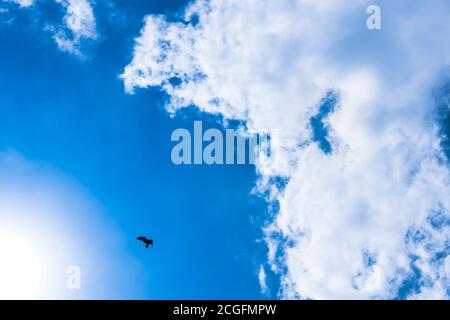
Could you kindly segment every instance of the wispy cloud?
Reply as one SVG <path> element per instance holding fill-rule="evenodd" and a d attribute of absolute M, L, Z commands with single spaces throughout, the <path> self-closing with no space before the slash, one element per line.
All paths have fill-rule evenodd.
<path fill-rule="evenodd" d="M 405 297 L 432 297 L 446 298 L 449 285 L 448 255 L 435 259 L 437 252 L 448 252 L 448 225 L 438 227 L 430 224 L 430 216 L 438 211 L 447 218 L 450 211 L 450 176 L 441 147 L 437 126 L 429 117 L 436 111 L 430 97 L 434 86 L 449 63 L 450 48 L 446 36 L 450 31 L 450 3 L 441 0 L 430 3 L 416 1 L 407 8 L 399 2 L 379 1 L 383 19 L 383 30 L 366 29 L 366 9 L 372 2 L 343 0 L 339 1 L 282 0 L 278 1 L 197 0 L 187 10 L 182 22 L 169 22 L 162 16 L 148 16 L 135 46 L 133 58 L 122 76 L 127 91 L 159 85 L 172 97 L 167 110 L 172 111 L 194 104 L 204 111 L 244 120 L 250 130 L 280 129 L 280 160 L 277 166 L 264 162 L 256 168 L 262 175 L 257 187 L 270 191 L 272 200 L 279 202 L 279 210 L 267 233 L 272 268 L 282 272 L 282 296 L 289 298 L 391 298 L 406 290 Z M 318 112 L 320 103 L 331 89 L 338 95 L 338 106 L 323 120 L 333 152 L 325 154 L 314 141 L 309 119 Z M 287 183 L 282 189 L 266 176 L 283 177 Z M 427 237 L 411 238 L 411 230 L 421 230 Z M 405 290 L 407 281 L 417 281 L 413 289 Z M 173 85 L 172 77 L 180 78 L 181 84 Z"/>
<path fill-rule="evenodd" d="M 260 266 L 258 274 L 258 278 L 262 294 L 267 294 L 269 293 L 267 283 L 267 278 L 265 270 L 262 264 Z"/>
<path fill-rule="evenodd" d="M 31 6 L 34 2 L 34 0 L 1 0 L 4 2 L 16 3 L 17 4 L 21 7 L 27 7 Z"/>
<path fill-rule="evenodd" d="M 65 8 L 66 12 L 64 19 L 65 27 L 63 28 L 57 28 L 55 31 L 54 38 L 59 48 L 63 51 L 82 57 L 83 55 L 80 49 L 81 43 L 84 40 L 95 40 L 97 37 L 96 22 L 92 6 L 88 0 L 55 0 Z"/>
<path fill-rule="evenodd" d="M 94 14 L 93 7 L 90 0 L 54 0 L 64 8 L 65 13 L 62 24 L 58 25 L 47 25 L 46 30 L 51 32 L 58 48 L 65 52 L 84 58 L 84 55 L 82 49 L 83 43 L 90 42 L 97 39 L 98 35 L 96 25 L 96 19 Z M 28 8 L 37 3 L 32 0 L 2 0 L 4 1 L 18 4 L 22 8 Z"/>

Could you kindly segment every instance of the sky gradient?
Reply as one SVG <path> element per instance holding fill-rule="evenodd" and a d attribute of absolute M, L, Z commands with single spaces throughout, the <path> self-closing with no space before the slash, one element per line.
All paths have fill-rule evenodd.
<path fill-rule="evenodd" d="M 0 245 L 8 262 L 0 267 L 0 280 L 7 283 L 0 292 L 0 297 L 78 298 L 171 299 L 448 299 L 450 291 L 450 258 L 449 81 L 450 49 L 447 36 L 450 32 L 449 1 L 377 1 L 375 11 L 370 1 L 248 0 L 143 1 L 139 0 L 0 0 L 0 238 L 17 250 Z M 245 133 L 276 132 L 271 141 L 278 145 L 253 165 L 173 165 L 171 133 L 178 128 L 192 129 L 196 120 L 202 120 L 204 128 L 241 128 Z M 67 266 L 80 266 L 82 278 L 80 291 L 66 289 Z M 147 250 L 135 238 L 143 234 L 154 239 L 155 246 Z M 377 12 L 381 23 L 374 29 L 368 23 Z M 43 283 L 30 285 L 38 277 Z M 13 285 L 16 276 L 21 286 Z"/>
<path fill-rule="evenodd" d="M 100 259 L 106 259 L 112 271 L 91 285 L 85 280 L 81 292 L 69 293 L 69 297 L 170 299 L 183 298 L 264 298 L 259 289 L 257 270 L 260 263 L 264 261 L 264 246 L 260 229 L 265 219 L 265 208 L 263 200 L 250 194 L 255 176 L 254 166 L 175 166 L 169 158 L 173 144 L 170 140 L 171 132 L 178 128 L 192 128 L 193 120 L 202 120 L 205 127 L 211 126 L 221 128 L 216 119 L 192 109 L 172 118 L 164 110 L 166 96 L 157 89 L 130 96 L 125 94 L 119 76 L 127 62 L 144 14 L 177 11 L 183 5 L 183 1 L 118 1 L 114 9 L 126 15 L 118 26 L 107 22 L 110 12 L 99 11 L 98 20 L 106 24 L 100 24 L 103 39 L 91 49 L 89 58 L 81 60 L 60 51 L 42 29 L 42 22 L 56 14 L 49 4 L 33 13 L 18 10 L 13 7 L 15 20 L 9 25 L 1 25 L 0 32 L 1 49 L 0 84 L 0 115 L 4 122 L 0 130 L 1 155 L 14 153 L 41 171 L 56 171 L 66 176 L 98 204 L 107 223 L 114 225 L 112 235 L 101 221 L 92 223 L 89 230 L 101 238 L 93 241 L 120 242 L 120 247 L 106 246 L 110 252 L 92 253 Z M 134 238 L 142 234 L 154 237 L 155 247 L 146 251 Z M 76 222 L 66 226 L 78 237 L 86 237 Z M 112 287 L 112 291 L 93 290 L 103 286 Z M 67 219 L 63 214 L 62 221 L 77 220 L 76 216 Z"/>

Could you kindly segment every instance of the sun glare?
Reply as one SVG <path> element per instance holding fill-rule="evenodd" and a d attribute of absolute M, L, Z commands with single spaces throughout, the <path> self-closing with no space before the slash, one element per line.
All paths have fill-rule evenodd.
<path fill-rule="evenodd" d="M 93 295 L 96 287 L 90 282 L 91 287 L 84 285 L 84 280 L 99 272 L 96 256 L 90 254 L 95 247 L 90 240 L 93 233 L 90 227 L 96 220 L 100 211 L 94 201 L 70 179 L 58 173 L 25 161 L 14 153 L 2 154 L 0 151 L 0 299 L 73 299 Z M 80 267 L 78 287 L 71 286 L 74 275 L 68 272 L 70 266 Z"/>
<path fill-rule="evenodd" d="M 45 274 L 45 260 L 43 252 L 40 252 L 38 246 L 33 244 L 33 239 L 30 237 L 24 237 L 23 235 L 9 234 L 2 231 L 0 234 L 0 299 L 32 299 L 39 298 L 43 293 L 43 285 Z"/>

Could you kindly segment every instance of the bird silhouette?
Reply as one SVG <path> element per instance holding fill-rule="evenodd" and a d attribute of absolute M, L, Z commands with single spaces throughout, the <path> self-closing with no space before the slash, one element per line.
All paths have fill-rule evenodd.
<path fill-rule="evenodd" d="M 153 240 L 151 239 L 149 239 L 143 236 L 139 236 L 141 237 L 137 237 L 137 240 L 141 241 L 146 245 L 146 249 L 147 247 L 148 249 L 149 245 L 153 246 Z"/>

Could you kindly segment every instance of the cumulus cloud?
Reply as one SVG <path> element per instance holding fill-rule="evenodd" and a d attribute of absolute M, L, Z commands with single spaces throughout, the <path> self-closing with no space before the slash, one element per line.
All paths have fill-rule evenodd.
<path fill-rule="evenodd" d="M 187 8 L 184 17 L 178 21 L 169 21 L 163 16 L 147 15 L 141 34 L 136 40 L 133 58 L 122 74 L 126 91 L 131 93 L 138 88 L 160 86 L 171 96 L 167 111 L 173 112 L 193 104 L 206 112 L 222 114 L 226 119 L 240 119 L 245 121 L 249 131 L 279 129 L 279 162 L 261 161 L 256 168 L 261 175 L 256 188 L 268 195 L 269 200 L 277 203 L 274 220 L 265 230 L 269 250 L 268 259 L 273 271 L 280 273 L 282 298 L 330 298 L 447 298 L 450 285 L 448 261 L 449 240 L 450 182 L 449 169 L 441 147 L 440 129 L 433 119 L 435 107 L 431 94 L 450 62 L 450 49 L 445 35 L 450 32 L 450 2 L 438 0 L 432 3 L 415 1 L 407 6 L 399 2 L 379 1 L 383 21 L 381 30 L 368 30 L 366 24 L 368 1 L 333 0 L 325 1 L 297 0 L 264 1 L 254 0 L 197 0 Z M 311 120 L 330 96 L 331 91 L 337 98 L 335 109 L 321 119 L 332 151 L 327 153 L 315 142 Z"/>

